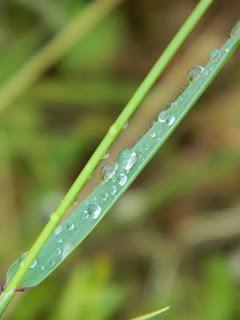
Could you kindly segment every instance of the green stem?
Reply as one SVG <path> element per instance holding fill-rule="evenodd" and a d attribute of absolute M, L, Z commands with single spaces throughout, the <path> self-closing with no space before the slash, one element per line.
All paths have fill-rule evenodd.
<path fill-rule="evenodd" d="M 138 107 L 157 80 L 172 58 L 205 12 L 213 1 L 214 0 L 201 0 L 170 43 L 137 90 L 115 122 L 110 128 L 108 132 L 84 168 L 67 193 L 56 210 L 51 216 L 50 220 L 45 227 L 33 245 L 27 256 L 24 260 L 24 262 L 12 278 L 4 292 L 0 297 L 0 315 L 3 313 L 2 302 L 6 300 L 7 295 L 18 286 L 31 264 L 38 254 L 49 237 L 54 231 L 57 225 L 82 188 L 85 184 L 100 161 L 121 131 L 123 127 L 134 112 Z M 9 295 L 9 299 L 10 301 L 14 295 Z"/>
<path fill-rule="evenodd" d="M 33 84 L 42 74 L 63 57 L 66 53 L 70 51 L 79 40 L 84 37 L 87 32 L 88 32 L 122 0 L 102 0 L 100 1 L 96 0 L 81 11 L 67 26 L 67 27 L 60 32 L 44 47 L 23 66 L 0 90 L 0 113 Z"/>

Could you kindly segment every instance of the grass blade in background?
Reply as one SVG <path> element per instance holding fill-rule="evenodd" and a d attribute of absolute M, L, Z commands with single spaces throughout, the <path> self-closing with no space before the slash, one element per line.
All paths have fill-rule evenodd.
<path fill-rule="evenodd" d="M 151 313 L 147 314 L 131 319 L 132 320 L 148 320 L 153 319 L 157 316 L 169 310 L 169 307 L 166 307 L 164 308 Z"/>
<path fill-rule="evenodd" d="M 240 41 L 239 23 L 233 30 L 231 36 L 220 49 L 216 49 L 210 53 L 210 60 L 205 67 L 199 66 L 194 68 L 188 73 L 189 80 L 189 84 L 183 92 L 171 103 L 169 108 L 159 113 L 158 119 L 139 141 L 133 146 L 131 150 L 126 149 L 120 154 L 116 163 L 112 164 L 107 164 L 102 172 L 108 179 L 99 184 L 95 189 L 73 212 L 62 225 L 58 226 L 54 233 L 45 244 L 37 257 L 32 264 L 20 283 L 20 287 L 31 287 L 35 286 L 45 279 L 83 240 L 100 221 L 117 200 L 121 196 L 140 173 L 146 165 L 163 144 L 191 108 L 207 88 L 228 60 L 239 45 Z M 24 257 L 22 257 L 10 268 L 7 277 L 7 282 L 10 282 L 16 272 L 24 263 Z"/>

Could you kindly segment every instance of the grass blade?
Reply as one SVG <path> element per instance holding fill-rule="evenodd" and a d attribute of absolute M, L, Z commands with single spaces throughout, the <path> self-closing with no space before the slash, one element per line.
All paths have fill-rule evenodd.
<path fill-rule="evenodd" d="M 148 320 L 152 319 L 166 311 L 169 310 L 170 307 L 165 307 L 165 308 L 158 310 L 154 312 L 143 315 L 132 319 L 130 320 Z"/>
<path fill-rule="evenodd" d="M 109 210 L 135 179 L 159 149 L 210 84 L 239 45 L 240 41 L 240 32 L 235 32 L 225 43 L 221 48 L 211 53 L 211 58 L 206 66 L 194 68 L 190 73 L 191 77 L 194 77 L 184 91 L 171 103 L 169 108 L 159 113 L 158 119 L 139 141 L 133 146 L 131 150 L 127 149 L 120 154 L 114 168 L 114 174 L 110 179 L 99 184 L 93 191 L 73 212 L 65 221 L 64 223 L 58 226 L 53 235 L 49 238 L 23 278 L 20 283 L 20 287 L 32 287 L 37 285 L 42 281 L 62 263 L 65 259 L 86 237 L 95 227 Z M 21 257 L 10 268 L 7 275 L 7 283 L 9 283 L 14 276 L 15 272 L 20 269 L 24 264 L 25 258 Z"/>

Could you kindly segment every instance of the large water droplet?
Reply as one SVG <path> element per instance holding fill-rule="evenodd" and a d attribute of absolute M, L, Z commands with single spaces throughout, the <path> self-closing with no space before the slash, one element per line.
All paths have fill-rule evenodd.
<path fill-rule="evenodd" d="M 135 152 L 129 149 L 125 149 L 120 153 L 118 158 L 118 162 L 123 169 L 127 171 L 129 171 L 133 166 L 136 162 L 137 160 L 137 156 Z"/>
<path fill-rule="evenodd" d="M 105 163 L 101 168 L 100 171 L 100 175 L 101 179 L 106 181 L 114 177 L 114 176 L 116 172 L 118 167 L 117 163 L 109 162 Z"/>
<path fill-rule="evenodd" d="M 63 259 L 72 251 L 73 247 L 73 245 L 69 243 L 66 243 L 63 248 L 62 253 L 62 257 Z"/>
<path fill-rule="evenodd" d="M 55 229 L 54 234 L 56 235 L 60 234 L 62 231 L 62 225 L 60 225 Z"/>
<path fill-rule="evenodd" d="M 231 37 L 232 37 L 236 35 L 240 34 L 240 21 L 238 21 L 231 31 L 231 35 L 230 33 Z"/>
<path fill-rule="evenodd" d="M 88 208 L 88 212 L 89 216 L 93 219 L 95 219 L 99 218 L 99 217 L 101 214 L 102 210 L 100 206 L 96 203 L 91 203 Z"/>
<path fill-rule="evenodd" d="M 74 230 L 75 226 L 75 224 L 71 222 L 68 222 L 67 225 L 67 229 L 71 231 Z"/>
<path fill-rule="evenodd" d="M 189 83 L 193 82 L 198 79 L 201 75 L 206 73 L 206 71 L 204 67 L 200 66 L 195 66 L 197 67 L 194 67 L 188 71 L 187 76 Z"/>
<path fill-rule="evenodd" d="M 218 49 L 215 49 L 211 51 L 210 50 L 209 57 L 212 62 L 213 61 L 218 61 L 221 57 L 221 50 L 217 48 Z"/>
<path fill-rule="evenodd" d="M 45 271 L 45 266 L 43 266 L 45 265 L 41 266 L 40 270 L 41 268 L 41 271 Z"/>
<path fill-rule="evenodd" d="M 35 268 L 37 264 L 37 260 L 35 259 L 30 266 L 30 269 L 34 269 Z"/>
<path fill-rule="evenodd" d="M 126 183 L 128 179 L 126 174 L 124 173 L 120 173 L 119 177 L 118 178 L 118 182 L 120 186 L 124 186 Z"/>
<path fill-rule="evenodd" d="M 36 258 L 30 266 L 30 269 L 34 269 L 35 268 L 37 264 L 37 261 Z"/>

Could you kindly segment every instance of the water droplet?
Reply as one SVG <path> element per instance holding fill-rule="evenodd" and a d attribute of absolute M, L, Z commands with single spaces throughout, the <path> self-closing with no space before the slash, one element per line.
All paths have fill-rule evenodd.
<path fill-rule="evenodd" d="M 114 185 L 112 186 L 110 191 L 112 195 L 115 195 L 117 191 L 116 185 L 115 187 Z"/>
<path fill-rule="evenodd" d="M 232 37 L 239 34 L 240 32 L 240 21 L 238 21 L 231 31 L 231 35 L 230 33 L 231 37 Z"/>
<path fill-rule="evenodd" d="M 74 201 L 73 206 L 77 206 L 78 202 L 79 201 Z"/>
<path fill-rule="evenodd" d="M 75 228 L 75 224 L 71 222 L 68 222 L 67 225 L 67 229 L 71 231 Z"/>
<path fill-rule="evenodd" d="M 89 214 L 87 210 L 85 210 L 82 215 L 82 219 L 85 220 L 87 220 L 89 218 Z"/>
<path fill-rule="evenodd" d="M 220 59 L 221 55 L 221 50 L 217 48 L 218 49 L 215 49 L 211 51 L 210 50 L 209 56 L 211 61 L 216 61 Z"/>
<path fill-rule="evenodd" d="M 122 128 L 125 129 L 128 127 L 128 122 L 126 123 L 125 124 Z"/>
<path fill-rule="evenodd" d="M 62 250 L 61 248 L 57 248 L 56 251 L 56 252 L 59 256 L 60 254 L 61 256 Z"/>
<path fill-rule="evenodd" d="M 30 269 L 34 269 L 35 268 L 37 264 L 37 260 L 35 259 L 30 266 Z"/>
<path fill-rule="evenodd" d="M 62 225 L 60 225 L 55 229 L 54 234 L 56 235 L 60 234 L 62 231 Z"/>
<path fill-rule="evenodd" d="M 50 217 L 50 220 L 55 221 L 59 220 L 58 219 L 58 216 L 56 212 L 53 212 Z"/>
<path fill-rule="evenodd" d="M 206 73 L 206 71 L 204 67 L 200 66 L 195 66 L 197 67 L 194 67 L 188 71 L 187 76 L 189 83 L 190 83 L 198 79 L 202 74 Z"/>
<path fill-rule="evenodd" d="M 100 206 L 96 203 L 91 203 L 88 208 L 88 213 L 91 218 L 95 219 L 99 218 L 99 217 L 101 214 L 102 210 Z"/>
<path fill-rule="evenodd" d="M 104 160 L 108 158 L 110 154 L 108 151 L 102 158 L 102 160 Z"/>
<path fill-rule="evenodd" d="M 107 200 L 109 196 L 108 192 L 106 192 L 101 195 L 103 201 L 106 201 Z"/>
<path fill-rule="evenodd" d="M 118 178 L 118 182 L 120 186 L 124 186 L 126 183 L 128 179 L 126 174 L 124 173 L 120 173 L 119 177 Z"/>
<path fill-rule="evenodd" d="M 118 162 L 123 169 L 127 171 L 129 171 L 133 166 L 136 162 L 137 160 L 137 156 L 135 152 L 129 149 L 125 149 L 120 153 L 118 158 Z"/>
<path fill-rule="evenodd" d="M 72 251 L 73 247 L 73 245 L 69 243 L 66 243 L 63 248 L 62 253 L 62 257 L 63 259 Z"/>
<path fill-rule="evenodd" d="M 107 162 L 104 164 L 103 165 L 100 170 L 100 175 L 101 179 L 106 181 L 114 177 L 115 174 L 117 170 L 118 166 L 118 164 L 113 162 Z"/>
<path fill-rule="evenodd" d="M 164 110 L 160 112 L 158 117 L 158 121 L 162 123 L 165 123 L 169 117 L 169 112 L 168 110 Z"/>
<path fill-rule="evenodd" d="M 41 271 L 45 271 L 45 266 L 41 266 L 40 270 L 41 268 Z"/>
<path fill-rule="evenodd" d="M 63 239 L 59 238 L 61 239 L 59 239 L 56 241 L 60 244 L 63 243 Z"/>
<path fill-rule="evenodd" d="M 171 116 L 170 116 L 167 122 L 168 126 L 172 126 L 175 122 L 176 121 L 176 117 L 173 115 Z"/>
<path fill-rule="evenodd" d="M 161 111 L 158 118 L 159 122 L 163 123 L 167 123 L 168 126 L 170 126 L 174 124 L 176 120 L 176 117 L 170 113 L 169 109 L 167 110 L 165 110 Z"/>
<path fill-rule="evenodd" d="M 150 135 L 150 136 L 153 140 L 156 136 L 156 132 L 152 132 Z"/>

